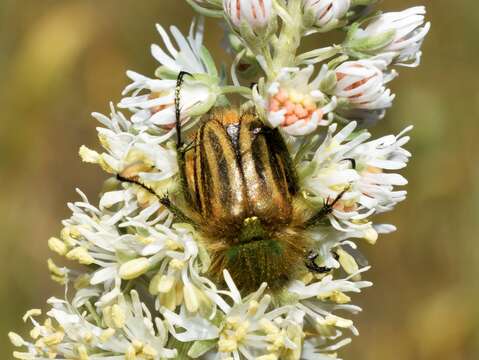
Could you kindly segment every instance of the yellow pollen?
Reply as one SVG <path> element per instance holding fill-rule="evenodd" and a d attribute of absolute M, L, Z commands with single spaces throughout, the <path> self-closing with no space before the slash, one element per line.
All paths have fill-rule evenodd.
<path fill-rule="evenodd" d="M 137 340 L 136 340 L 132 342 L 132 344 L 134 348 L 137 353 L 142 351 L 143 349 L 144 344 L 141 342 Z"/>
<path fill-rule="evenodd" d="M 251 301 L 249 304 L 248 315 L 252 316 L 255 315 L 259 307 L 259 303 L 256 301 Z"/>
<path fill-rule="evenodd" d="M 173 251 L 176 250 L 181 249 L 180 243 L 179 245 L 176 241 L 175 241 L 171 239 L 167 239 L 166 244 L 166 245 L 168 249 Z"/>
<path fill-rule="evenodd" d="M 42 339 L 45 345 L 48 346 L 52 346 L 60 344 L 63 340 L 64 336 L 64 333 L 60 332 L 58 332 L 51 335 L 47 336 Z"/>
<path fill-rule="evenodd" d="M 84 345 L 80 345 L 77 347 L 77 351 L 79 356 L 79 360 L 89 360 L 89 358 L 87 350 L 85 346 Z"/>
<path fill-rule="evenodd" d="M 116 304 L 112 306 L 111 311 L 111 316 L 112 322 L 115 327 L 115 328 L 120 329 L 124 326 L 126 321 L 126 317 L 123 311 L 120 307 L 120 306 Z"/>
<path fill-rule="evenodd" d="M 237 342 L 233 339 L 220 339 L 218 342 L 218 348 L 219 352 L 226 352 L 224 353 L 232 352 L 236 350 L 238 346 Z"/>
<path fill-rule="evenodd" d="M 152 237 L 148 237 L 138 236 L 137 239 L 139 243 L 144 245 L 148 245 L 154 242 L 154 239 Z"/>
<path fill-rule="evenodd" d="M 93 334 L 91 332 L 87 332 L 83 335 L 83 339 L 86 343 L 90 343 L 93 339 Z"/>
<path fill-rule="evenodd" d="M 172 259 L 170 262 L 170 267 L 171 267 L 175 270 L 182 270 L 185 266 L 186 265 L 185 262 L 177 259 Z"/>
<path fill-rule="evenodd" d="M 100 340 L 104 342 L 108 341 L 115 333 L 115 329 L 111 328 L 107 328 L 109 329 L 104 330 L 100 336 Z"/>
<path fill-rule="evenodd" d="M 241 320 L 239 317 L 228 317 L 226 320 L 226 322 L 229 327 L 233 327 L 237 326 L 238 322 L 239 324 Z"/>
<path fill-rule="evenodd" d="M 278 328 L 271 321 L 266 319 L 262 319 L 261 321 L 260 319 L 260 325 L 261 327 L 268 335 L 277 334 L 280 332 Z"/>

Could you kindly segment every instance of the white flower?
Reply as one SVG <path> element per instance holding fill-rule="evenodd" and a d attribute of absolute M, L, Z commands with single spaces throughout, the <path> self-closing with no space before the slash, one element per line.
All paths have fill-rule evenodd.
<path fill-rule="evenodd" d="M 323 126 L 330 123 L 323 118 L 334 109 L 336 103 L 334 98 L 329 100 L 318 89 L 319 84 L 325 72 L 322 72 L 310 82 L 314 69 L 313 65 L 301 69 L 297 68 L 284 68 L 275 80 L 268 87 L 265 96 L 267 97 L 264 101 L 257 92 L 255 93 L 256 103 L 266 111 L 268 122 L 273 127 L 280 127 L 286 133 L 290 135 L 297 136 L 305 135 L 314 132 L 318 126 Z"/>
<path fill-rule="evenodd" d="M 166 210 L 162 210 L 158 200 L 138 212 L 139 207 L 133 189 L 105 193 L 100 202 L 101 211 L 88 203 L 85 197 L 83 202 L 69 204 L 74 216 L 64 222 L 65 228 L 62 232 L 64 243 L 68 244 L 66 257 L 71 260 L 75 260 L 85 265 L 96 265 L 97 269 L 92 270 L 90 281 L 91 286 L 103 285 L 105 291 L 93 291 L 89 296 L 99 296 L 98 306 L 104 306 L 116 298 L 123 280 L 133 280 L 145 274 L 154 268 L 158 269 L 148 280 L 151 294 L 157 296 L 157 304 L 174 310 L 178 306 L 185 303 L 188 310 L 193 313 L 199 311 L 211 311 L 213 303 L 207 299 L 205 292 L 215 289 L 214 283 L 198 275 L 207 269 L 210 261 L 206 254 L 200 254 L 199 246 L 193 238 L 192 230 L 188 227 L 177 224 L 171 227 L 171 217 Z M 110 215 L 108 208 L 117 206 L 123 202 L 128 202 L 123 211 L 118 210 L 114 217 Z"/>
<path fill-rule="evenodd" d="M 110 117 L 96 113 L 92 115 L 106 127 L 97 128 L 99 140 L 107 152 L 100 154 L 83 146 L 80 150 L 80 155 L 85 162 L 98 164 L 106 171 L 115 176 L 119 174 L 126 178 L 138 178 L 160 193 L 165 193 L 178 172 L 176 151 L 164 145 L 170 138 L 171 134 L 166 134 L 162 136 L 152 136 L 145 132 L 139 133 L 134 124 L 113 108 Z"/>
<path fill-rule="evenodd" d="M 351 107 L 359 109 L 375 110 L 388 108 L 392 106 L 392 103 L 395 97 L 384 85 L 390 81 L 397 75 L 393 72 L 386 74 L 384 72 L 388 64 L 383 60 L 377 59 L 368 60 L 348 61 L 343 63 L 334 70 L 336 75 L 337 83 L 333 91 L 334 95 L 341 99 L 345 99 Z"/>
<path fill-rule="evenodd" d="M 167 225 L 171 219 L 169 212 L 161 207 L 157 199 L 143 204 L 139 203 L 139 196 L 133 188 L 105 193 L 100 200 L 100 208 L 95 207 L 89 203 L 85 195 L 79 191 L 83 201 L 68 204 L 73 213 L 71 217 L 63 222 L 64 227 L 61 233 L 61 239 L 55 239 L 65 248 L 63 252 L 66 258 L 88 266 L 95 264 L 95 268 L 90 268 L 87 281 L 90 286 L 83 289 L 84 293 L 74 301 L 81 303 L 88 297 L 98 297 L 97 306 L 103 306 L 116 298 L 120 293 L 120 287 L 123 280 L 135 278 L 143 274 L 159 261 L 158 257 L 144 257 L 141 251 L 143 245 L 141 236 L 135 237 L 136 243 L 132 243 L 130 235 L 123 234 L 125 224 L 132 221 L 138 222 L 142 219 L 152 225 L 164 222 Z M 54 248 L 59 249 L 59 245 Z"/>
<path fill-rule="evenodd" d="M 316 20 L 316 25 L 319 27 L 326 27 L 329 25 L 334 25 L 345 16 L 351 5 L 351 0 L 304 0 L 304 5 L 306 10 L 310 10 L 314 13 Z"/>
<path fill-rule="evenodd" d="M 380 213 L 392 210 L 397 203 L 405 200 L 407 191 L 394 191 L 394 186 L 403 186 L 407 184 L 407 180 L 402 175 L 391 173 L 387 173 L 384 171 L 394 171 L 402 169 L 406 166 L 411 156 L 410 152 L 402 147 L 409 142 L 410 136 L 403 136 L 413 128 L 409 127 L 396 136 L 394 135 L 385 136 L 362 144 L 355 148 L 352 152 L 346 155 L 355 159 L 358 173 L 361 175 L 358 186 L 362 194 L 361 201 L 365 206 L 375 207 L 376 213 Z"/>
<path fill-rule="evenodd" d="M 152 55 L 161 65 L 156 74 L 161 77 L 153 79 L 129 70 L 126 75 L 133 81 L 123 92 L 123 96 L 132 93 L 129 97 L 122 98 L 119 107 L 128 109 L 134 113 L 132 120 L 137 126 L 144 130 L 151 129 L 157 130 L 172 131 L 176 120 L 175 105 L 176 87 L 177 83 L 176 79 L 181 70 L 192 75 L 186 76 L 181 90 L 180 103 L 182 122 L 187 122 L 190 118 L 204 114 L 215 104 L 219 91 L 218 82 L 219 84 L 218 74 L 209 54 L 202 44 L 203 36 L 203 23 L 199 25 L 197 30 L 194 22 L 186 39 L 174 25 L 170 30 L 177 44 L 178 49 L 174 47 L 166 31 L 159 24 L 157 27 L 168 53 L 156 44 L 151 47 Z"/>
<path fill-rule="evenodd" d="M 319 337 L 310 338 L 306 339 L 303 346 L 302 360 L 338 360 L 336 351 L 347 345 L 351 343 L 351 339 L 347 338 L 340 341 L 331 345 L 328 343 L 327 339 L 317 336 Z"/>
<path fill-rule="evenodd" d="M 53 298 L 48 301 L 52 308 L 48 313 L 47 321 L 41 326 L 32 315 L 39 315 L 38 312 L 26 315 L 34 325 L 31 335 L 34 342 L 29 342 L 14 334 L 10 336 L 16 347 L 27 347 L 27 352 L 17 352 L 13 355 L 19 359 L 52 359 L 57 358 L 98 360 L 107 358 L 113 360 L 142 358 L 154 360 L 176 357 L 176 350 L 166 348 L 168 334 L 163 323 L 158 318 L 153 321 L 151 315 L 144 304 L 140 302 L 138 294 L 132 290 L 130 300 L 121 295 L 115 311 L 116 321 L 104 321 L 116 323 L 111 327 L 100 327 L 90 310 L 84 312 L 65 301 Z"/>
<path fill-rule="evenodd" d="M 154 227 L 144 227 L 139 224 L 133 224 L 142 230 L 148 240 L 146 246 L 140 251 L 143 256 L 162 257 L 158 264 L 159 270 L 150 281 L 149 288 L 151 294 L 157 296 L 156 308 L 164 307 L 174 311 L 180 305 L 185 304 L 187 310 L 191 313 L 201 312 L 205 314 L 210 313 L 214 310 L 213 303 L 207 298 L 207 293 L 216 289 L 215 285 L 209 280 L 199 275 L 206 271 L 209 265 L 209 259 L 206 254 L 200 254 L 201 249 L 195 240 L 189 227 L 177 225 L 172 228 L 159 224 Z"/>
<path fill-rule="evenodd" d="M 416 6 L 400 12 L 385 13 L 379 16 L 364 29 L 358 29 L 354 34 L 354 40 L 359 41 L 363 39 L 378 37 L 390 34 L 392 35 L 386 38 L 387 42 L 379 49 L 373 49 L 374 53 L 384 53 L 391 52 L 397 56 L 397 61 L 403 63 L 409 63 L 409 66 L 415 66 L 419 65 L 421 54 L 420 49 L 425 37 L 429 31 L 431 26 L 429 22 L 424 25 L 424 16 L 426 11 L 424 6 Z"/>
<path fill-rule="evenodd" d="M 176 121 L 175 99 L 177 81 L 172 79 L 151 79 L 142 75 L 132 71 L 128 71 L 127 75 L 134 82 L 124 91 L 124 95 L 134 89 L 133 96 L 123 98 L 118 105 L 121 108 L 127 108 L 135 113 L 132 119 L 133 122 L 144 129 L 169 130 L 173 131 Z M 214 104 L 218 95 L 218 91 L 214 82 L 208 82 L 198 81 L 194 78 L 187 76 L 181 89 L 180 99 L 181 119 L 182 123 L 185 123 L 192 117 L 201 115 L 207 112 Z M 147 90 L 147 93 L 143 94 L 143 90 Z"/>
<path fill-rule="evenodd" d="M 226 15 L 232 23 L 234 25 L 239 28 L 243 25 L 248 25 L 254 30 L 259 30 L 267 26 L 273 14 L 273 9 L 272 0 L 223 0 L 224 11 Z"/>
<path fill-rule="evenodd" d="M 298 310 L 304 312 L 306 324 L 310 326 L 325 338 L 336 339 L 342 335 L 341 329 L 348 329 L 357 336 L 358 332 L 351 320 L 340 317 L 334 314 L 335 311 L 347 311 L 353 313 L 361 311 L 359 307 L 348 304 L 350 300 L 346 293 L 359 293 L 363 288 L 372 286 L 372 283 L 365 281 L 352 281 L 352 278 L 358 277 L 359 274 L 368 270 L 370 268 L 364 268 L 355 272 L 346 278 L 337 280 L 333 279 L 332 275 L 328 275 L 318 281 L 308 284 L 301 281 L 294 281 L 289 288 L 289 292 L 296 296 L 298 302 L 295 306 Z"/>
<path fill-rule="evenodd" d="M 120 271 L 123 261 L 119 261 L 119 241 L 122 235 L 118 227 L 118 223 L 127 216 L 137 211 L 139 207 L 135 199 L 135 195 L 132 189 L 120 192 L 106 193 L 103 197 L 101 202 L 106 203 L 110 206 L 124 204 L 115 212 L 102 211 L 89 203 L 85 195 L 80 192 L 83 201 L 68 204 L 73 213 L 70 219 L 63 221 L 64 228 L 61 234 L 62 239 L 68 250 L 66 258 L 87 266 L 92 265 L 98 266 L 96 270 L 92 270 L 89 281 L 92 286 L 102 285 L 104 289 L 97 304 L 104 304 L 114 299 L 120 294 L 121 278 Z"/>
<path fill-rule="evenodd" d="M 184 310 L 178 315 L 164 308 L 162 312 L 170 327 L 170 331 L 175 338 L 182 342 L 209 340 L 217 340 L 216 344 L 212 343 L 210 348 L 204 351 L 212 350 L 217 353 L 218 359 L 240 358 L 240 356 L 250 360 L 257 359 L 279 359 L 282 352 L 297 349 L 298 343 L 290 338 L 292 331 L 286 331 L 291 325 L 291 320 L 287 317 L 291 311 L 291 307 L 281 307 L 270 311 L 272 296 L 263 294 L 266 288 L 266 284 L 262 285 L 258 291 L 243 298 L 240 294 L 228 272 L 225 269 L 224 276 L 229 291 L 223 291 L 211 295 L 221 312 L 221 324 L 211 322 L 206 319 L 189 315 Z M 186 330 L 178 333 L 176 327 Z M 230 298 L 230 302 L 225 300 L 225 296 Z"/>
<path fill-rule="evenodd" d="M 331 202 L 342 193 L 340 200 L 335 204 L 333 212 L 329 217 L 333 226 L 340 231 L 356 232 L 361 231 L 366 239 L 376 238 L 371 233 L 376 231 L 368 219 L 372 214 L 390 210 L 398 203 L 405 199 L 406 191 L 396 191 L 394 186 L 402 186 L 407 184 L 406 179 L 398 174 L 385 172 L 385 171 L 402 169 L 406 166 L 410 153 L 401 147 L 409 141 L 409 137 L 403 137 L 404 132 L 396 136 L 388 136 L 368 142 L 364 142 L 372 135 L 365 131 L 352 135 L 357 123 L 353 122 L 345 127 L 335 135 L 336 125 L 330 126 L 327 137 L 315 152 L 311 161 L 303 161 L 301 173 L 303 181 L 303 188 L 310 193 L 308 197 L 322 207 L 325 201 Z M 407 127 L 406 132 L 411 129 Z"/>

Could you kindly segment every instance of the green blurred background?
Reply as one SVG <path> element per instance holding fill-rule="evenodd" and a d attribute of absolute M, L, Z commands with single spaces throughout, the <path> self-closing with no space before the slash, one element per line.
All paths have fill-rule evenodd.
<path fill-rule="evenodd" d="M 95 123 L 88 115 L 93 111 L 108 112 L 108 101 L 118 102 L 120 91 L 128 83 L 123 71 L 130 68 L 146 74 L 154 72 L 155 64 L 149 53 L 149 44 L 159 41 L 153 23 L 176 24 L 185 31 L 194 12 L 181 0 L 0 0 L 0 359 L 11 359 L 11 350 L 6 335 L 9 330 L 26 331 L 20 317 L 29 308 L 42 306 L 50 295 L 62 295 L 62 289 L 50 281 L 45 262 L 49 255 L 46 240 L 60 231 L 60 220 L 70 216 L 65 202 L 77 199 L 74 189 L 79 186 L 95 203 L 104 174 L 94 166 L 82 165 L 76 152 L 82 143 L 96 148 Z M 383 237 L 375 247 L 363 247 L 374 267 L 367 275 L 376 285 L 355 299 L 365 310 L 356 320 L 362 335 L 343 353 L 345 359 L 366 360 L 385 359 L 458 360 L 479 358 L 479 283 L 477 279 L 479 258 L 479 168 L 478 163 L 479 121 L 479 89 L 476 82 L 479 51 L 479 2 L 471 0 L 421 0 L 414 1 L 384 0 L 381 6 L 386 10 L 397 10 L 425 2 L 434 26 L 425 45 L 423 64 L 419 69 L 399 69 L 401 76 L 391 86 L 398 96 L 394 106 L 383 123 L 372 131 L 377 135 L 398 131 L 410 123 L 416 125 L 409 148 L 415 155 L 405 174 L 410 180 L 408 201 L 381 219 L 397 224 L 399 232 Z M 219 58 L 227 58 L 220 48 L 221 32 L 219 26 L 212 21 L 207 27 L 207 44 Z"/>

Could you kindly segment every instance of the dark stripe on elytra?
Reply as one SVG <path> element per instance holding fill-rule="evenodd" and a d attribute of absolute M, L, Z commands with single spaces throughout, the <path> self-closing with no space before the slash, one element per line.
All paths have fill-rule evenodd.
<path fill-rule="evenodd" d="M 223 148 L 219 140 L 218 136 L 210 128 L 207 134 L 208 138 L 214 150 L 213 153 L 208 155 L 215 157 L 215 164 L 217 164 L 218 172 L 220 177 L 217 182 L 220 188 L 220 198 L 223 205 L 227 206 L 231 202 L 230 195 L 230 191 L 231 187 L 229 179 L 228 169 L 228 165 L 225 157 L 223 153 Z M 225 131 L 225 133 L 224 141 L 230 141 Z M 229 144 L 225 144 L 226 147 Z M 223 127 L 220 128 L 223 129 Z"/>
<path fill-rule="evenodd" d="M 267 131 L 264 136 L 267 146 L 269 162 L 272 172 L 273 179 L 281 193 L 286 196 L 287 194 L 287 186 L 285 177 L 280 162 L 281 162 L 281 158 L 278 153 L 275 145 L 272 141 L 271 137 L 269 135 L 269 131 Z"/>
<path fill-rule="evenodd" d="M 214 186 L 213 181 L 213 176 L 208 159 L 209 154 L 206 151 L 206 146 L 203 146 L 202 152 L 204 156 L 204 168 L 203 172 L 204 178 L 203 177 L 204 185 L 204 191 L 205 197 L 204 197 L 206 212 L 208 215 L 212 214 L 213 196 L 212 197 Z M 206 135 L 206 129 L 205 131 L 204 138 Z M 203 137 L 203 143 L 205 140 Z"/>
<path fill-rule="evenodd" d="M 202 129 L 200 140 L 200 149 L 201 181 L 200 185 L 203 197 L 203 199 L 199 199 L 203 201 L 201 205 L 202 207 L 202 214 L 207 215 L 210 213 L 211 207 L 210 197 L 208 196 L 210 193 L 210 185 L 209 180 L 211 175 L 210 175 L 208 163 L 206 157 L 206 153 L 204 143 L 204 139 L 205 125 Z"/>
<path fill-rule="evenodd" d="M 195 153 L 193 169 L 194 169 L 194 188 L 197 206 L 197 208 L 202 214 L 203 204 L 201 203 L 199 183 L 200 181 L 199 175 L 201 175 L 201 172 L 199 173 L 197 166 L 198 155 L 199 156 L 201 157 L 200 145 L 201 141 L 201 135 L 203 131 L 204 127 L 204 125 L 199 129 L 195 139 Z"/>
<path fill-rule="evenodd" d="M 277 129 L 272 129 L 268 134 L 270 140 L 269 142 L 272 146 L 272 152 L 279 154 L 282 160 L 286 177 L 286 181 L 288 188 L 290 194 L 294 196 L 299 191 L 298 182 L 295 170 L 289 152 L 283 139 L 281 135 Z"/>
<path fill-rule="evenodd" d="M 196 155 L 197 157 L 196 151 L 194 151 L 189 162 L 190 163 L 185 163 L 184 168 L 185 177 L 187 186 L 186 187 L 189 198 L 187 199 L 188 203 L 192 206 L 195 211 L 198 211 L 199 207 L 198 200 L 198 195 L 196 191 L 196 168 L 195 164 L 196 160 Z M 190 178 L 191 172 L 193 176 L 192 183 L 188 180 Z"/>
<path fill-rule="evenodd" d="M 253 160 L 257 176 L 258 176 L 258 180 L 261 180 L 263 186 L 266 185 L 265 170 L 265 165 L 263 161 L 262 156 L 265 150 L 264 147 L 264 141 L 263 143 L 264 137 L 260 134 L 255 134 L 254 130 L 258 128 L 256 123 L 250 123 L 249 126 L 249 132 L 251 136 L 251 142 L 252 160 Z"/>
<path fill-rule="evenodd" d="M 283 194 L 287 197 L 288 201 L 289 201 L 291 195 L 289 190 L 290 188 L 287 177 L 285 163 L 283 157 L 282 158 L 280 154 L 275 154 L 276 159 L 276 163 L 278 167 L 278 170 L 281 178 L 280 182 L 281 186 L 280 187 Z"/>

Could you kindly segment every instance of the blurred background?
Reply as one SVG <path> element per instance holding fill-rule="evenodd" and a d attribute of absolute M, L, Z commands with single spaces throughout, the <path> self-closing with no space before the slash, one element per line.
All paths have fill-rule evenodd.
<path fill-rule="evenodd" d="M 391 84 L 398 96 L 394 106 L 383 123 L 372 131 L 376 135 L 397 132 L 409 124 L 414 124 L 413 140 L 408 147 L 415 155 L 404 175 L 410 180 L 408 200 L 381 220 L 397 224 L 399 230 L 394 234 L 382 237 L 376 246 L 363 248 L 374 268 L 367 275 L 376 285 L 353 299 L 365 309 L 356 320 L 361 334 L 343 353 L 344 359 L 365 360 L 385 359 L 392 360 L 470 360 L 479 358 L 479 283 L 477 279 L 479 259 L 479 88 L 476 82 L 479 51 L 479 2 L 471 0 L 384 0 L 381 7 L 389 12 L 425 2 L 433 28 L 425 44 L 423 64 L 417 69 L 400 68 L 400 77 Z M 11 359 L 11 349 L 6 336 L 9 330 L 26 333 L 21 317 L 28 308 L 43 307 L 45 300 L 52 295 L 62 296 L 62 289 L 50 281 L 45 262 L 49 254 L 46 241 L 61 230 L 60 220 L 70 216 L 65 202 L 78 199 L 73 189 L 80 187 L 95 204 L 104 175 L 97 167 L 82 164 L 77 154 L 80 145 L 85 144 L 97 148 L 95 132 L 96 122 L 88 115 L 93 111 L 108 112 L 108 101 L 118 102 L 120 92 L 127 83 L 124 73 L 127 68 L 151 75 L 156 66 L 149 54 L 149 44 L 160 41 L 153 27 L 156 21 L 165 25 L 176 24 L 186 32 L 194 12 L 180 0 L 0 0 L 0 359 Z M 220 46 L 221 32 L 217 24 L 211 21 L 207 26 L 206 42 L 217 58 L 227 58 Z"/>

